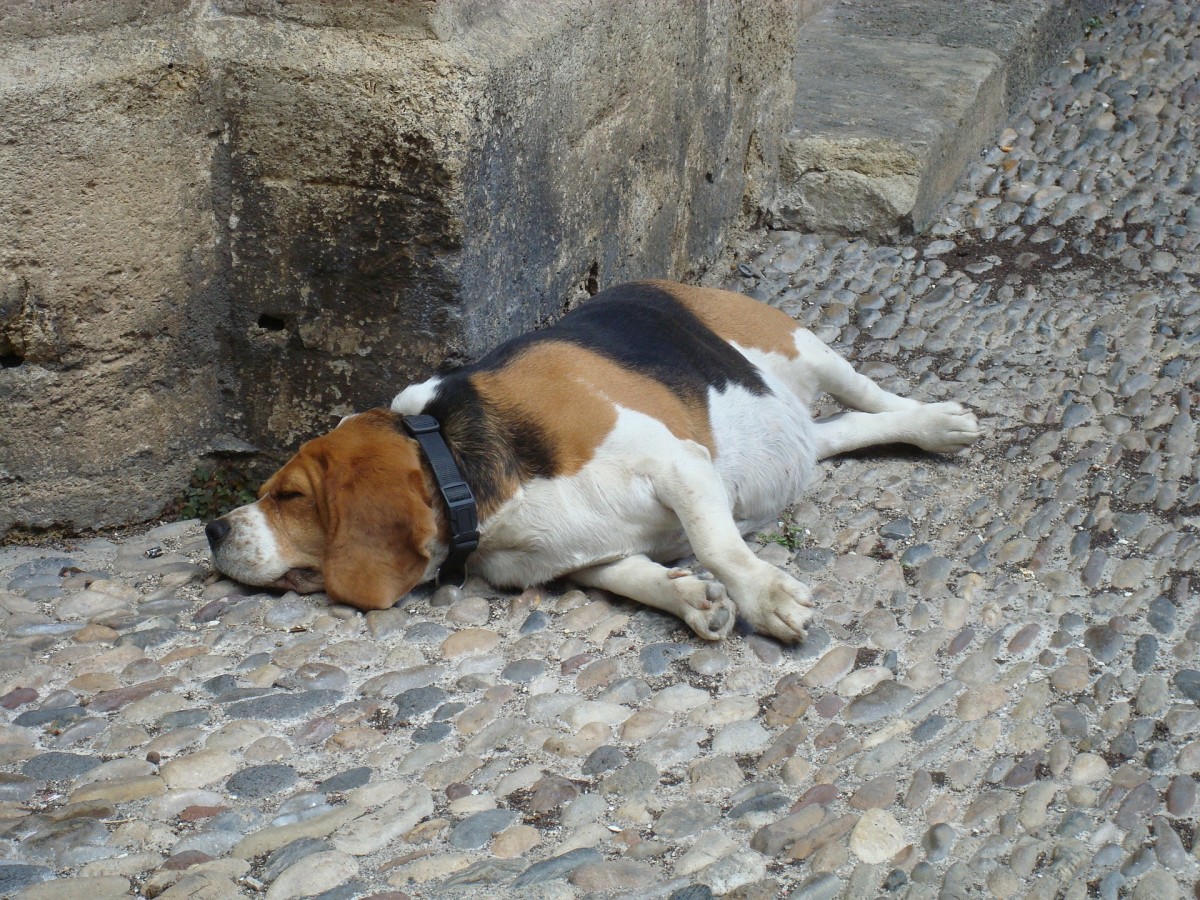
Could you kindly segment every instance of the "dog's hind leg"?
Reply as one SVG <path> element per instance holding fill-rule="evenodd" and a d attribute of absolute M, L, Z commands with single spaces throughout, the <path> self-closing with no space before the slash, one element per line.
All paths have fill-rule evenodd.
<path fill-rule="evenodd" d="M 922 406 L 920 402 L 886 391 L 870 378 L 856 371 L 850 363 L 806 329 L 797 329 L 793 335 L 800 355 L 792 365 L 800 367 L 803 372 L 801 382 L 810 387 L 808 401 L 812 401 L 817 393 L 826 392 L 847 408 L 871 413 L 912 410 Z"/>
<path fill-rule="evenodd" d="M 568 579 L 583 586 L 600 588 L 672 614 L 682 619 L 701 637 L 708 640 L 720 640 L 728 635 L 734 624 L 736 610 L 725 589 L 719 582 L 703 580 L 686 570 L 666 568 L 643 555 L 636 555 L 610 563 L 594 566 L 571 574 Z"/>
<path fill-rule="evenodd" d="M 795 339 L 801 356 L 796 364 L 803 368 L 802 384 L 811 385 L 810 392 L 824 391 L 852 411 L 815 421 L 818 458 L 822 458 L 870 446 L 889 443 L 909 443 L 928 451 L 943 453 L 958 452 L 978 439 L 982 433 L 975 416 L 960 404 L 953 402 L 928 404 L 899 396 L 883 389 L 870 378 L 856 371 L 852 365 L 805 329 L 795 331 Z"/>
<path fill-rule="evenodd" d="M 978 439 L 982 433 L 974 415 L 957 403 L 919 404 L 911 410 L 872 413 L 853 411 L 842 413 L 814 422 L 817 454 L 820 459 L 866 447 L 890 443 L 907 443 L 928 451 L 940 453 L 956 453 Z"/>

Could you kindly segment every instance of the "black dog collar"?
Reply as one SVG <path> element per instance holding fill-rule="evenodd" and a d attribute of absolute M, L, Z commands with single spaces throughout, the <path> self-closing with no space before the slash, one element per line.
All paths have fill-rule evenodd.
<path fill-rule="evenodd" d="M 463 478 L 442 435 L 438 420 L 430 415 L 403 416 L 401 421 L 406 432 L 418 442 L 431 466 L 440 493 L 446 504 L 450 534 L 449 552 L 438 573 L 437 580 L 439 584 L 444 575 L 452 578 L 459 584 L 465 583 L 467 559 L 479 544 L 478 511 L 472 491 Z"/>

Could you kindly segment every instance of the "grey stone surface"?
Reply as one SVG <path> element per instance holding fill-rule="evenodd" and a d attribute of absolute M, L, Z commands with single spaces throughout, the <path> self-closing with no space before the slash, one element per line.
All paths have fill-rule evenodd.
<path fill-rule="evenodd" d="M 101 762 L 93 757 L 80 754 L 57 752 L 49 752 L 32 758 L 21 767 L 22 774 L 38 779 L 51 780 L 72 780 L 96 767 Z"/>
<path fill-rule="evenodd" d="M 248 799 L 260 799 L 280 793 L 291 787 L 297 780 L 296 770 L 291 766 L 280 764 L 266 764 L 245 768 L 234 775 L 226 782 L 225 789 L 236 797 Z"/>
<path fill-rule="evenodd" d="M 43 866 L 23 864 L 0 864 L 0 890 L 7 892 L 14 892 L 29 885 L 53 879 L 53 870 Z"/>
<path fill-rule="evenodd" d="M 351 790 L 366 784 L 370 781 L 372 774 L 370 767 L 356 767 L 336 774 L 319 782 L 316 787 L 320 790 L 327 792 L 337 792 Z"/>
<path fill-rule="evenodd" d="M 595 849 L 589 847 L 572 850 L 559 856 L 554 857 L 532 864 L 514 881 L 513 886 L 519 888 L 538 884 L 543 882 L 566 877 L 573 871 L 581 866 L 598 862 L 603 858 Z"/>
<path fill-rule="evenodd" d="M 477 813 L 464 820 L 450 834 L 447 840 L 452 847 L 468 849 L 476 849 L 482 847 L 497 832 L 512 824 L 518 814 L 510 810 L 494 809 Z"/>
<path fill-rule="evenodd" d="M 301 691 L 293 693 L 275 693 L 243 700 L 228 704 L 226 715 L 242 718 L 283 719 L 299 717 L 338 700 L 341 695 L 338 691 L 320 690 L 318 691 Z"/>

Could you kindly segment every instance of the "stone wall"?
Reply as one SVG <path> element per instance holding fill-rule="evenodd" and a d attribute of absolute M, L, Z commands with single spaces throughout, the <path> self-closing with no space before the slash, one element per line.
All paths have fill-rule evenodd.
<path fill-rule="evenodd" d="M 13 523 L 86 525 L 149 517 L 185 482 L 194 456 L 222 426 L 217 405 L 216 326 L 227 300 L 222 288 L 221 225 L 214 217 L 214 158 L 222 126 L 208 65 L 195 51 L 185 4 L 80 3 L 5 3 L 0 50 L 0 533 Z"/>
<path fill-rule="evenodd" d="M 0 533 L 13 526 L 102 525 L 150 517 L 181 489 L 199 459 L 257 450 L 274 457 L 328 426 L 330 416 L 387 402 L 399 387 L 445 361 L 468 360 L 505 337 L 547 321 L 596 289 L 633 277 L 689 275 L 709 265 L 733 231 L 770 206 L 780 142 L 792 106 L 790 68 L 799 21 L 821 2 L 554 0 L 362 0 L 193 0 L 3 1 L 0 26 Z"/>

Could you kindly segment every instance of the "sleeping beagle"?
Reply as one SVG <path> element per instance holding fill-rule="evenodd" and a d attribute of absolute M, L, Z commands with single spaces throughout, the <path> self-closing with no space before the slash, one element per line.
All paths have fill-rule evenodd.
<path fill-rule="evenodd" d="M 738 294 L 657 281 L 623 285 L 604 291 L 551 327 L 507 342 L 478 362 L 402 390 L 390 407 L 348 416 L 330 433 L 310 441 L 261 487 L 258 500 L 208 524 L 206 529 L 217 569 L 244 583 L 308 592 L 324 590 L 333 600 L 366 610 L 387 608 L 416 586 L 466 557 L 469 569 L 497 587 L 522 588 L 562 577 L 613 592 L 681 617 L 703 639 L 727 636 L 738 612 L 757 630 L 789 642 L 802 639 L 813 611 L 808 587 L 752 554 L 741 535 L 761 529 L 801 495 L 818 459 L 871 445 L 903 441 L 933 452 L 957 452 L 981 436 L 974 415 L 955 402 L 923 404 L 885 391 L 782 312 Z M 821 391 L 854 410 L 814 422 L 808 408 Z M 713 574 L 713 581 L 669 565 L 690 553 Z"/>

